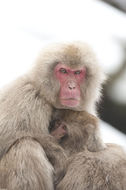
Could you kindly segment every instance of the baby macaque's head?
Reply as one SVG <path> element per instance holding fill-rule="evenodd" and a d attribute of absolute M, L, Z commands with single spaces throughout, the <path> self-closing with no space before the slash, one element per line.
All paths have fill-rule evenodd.
<path fill-rule="evenodd" d="M 56 138 L 54 139 L 60 140 L 64 137 L 66 136 L 70 136 L 74 134 L 74 137 L 76 134 L 76 136 L 83 133 L 83 135 L 88 134 L 86 135 L 90 134 L 95 133 L 93 132 L 97 129 L 98 123 L 98 119 L 94 116 L 85 111 L 77 112 L 78 111 L 67 110 L 63 110 L 60 112 L 59 110 L 59 115 L 55 117 L 57 118 L 53 120 L 50 125 L 50 134 Z"/>
<path fill-rule="evenodd" d="M 56 117 L 61 119 L 56 119 L 52 121 L 52 124 L 50 128 L 50 133 L 56 140 L 60 141 L 60 144 L 62 144 L 62 147 L 68 149 L 69 151 L 69 153 L 74 151 L 75 152 L 82 151 L 84 148 L 84 146 L 90 151 L 92 152 L 99 151 L 103 150 L 105 148 L 105 144 L 104 143 L 101 139 L 99 135 L 99 129 L 98 118 L 85 111 L 77 112 L 78 111 L 65 110 L 60 113 L 62 114 Z"/>

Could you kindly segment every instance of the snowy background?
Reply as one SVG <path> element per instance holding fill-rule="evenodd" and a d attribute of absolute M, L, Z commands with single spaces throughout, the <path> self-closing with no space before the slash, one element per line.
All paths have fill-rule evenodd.
<path fill-rule="evenodd" d="M 1 0 L 0 3 L 0 87 L 5 85 L 28 70 L 34 62 L 41 48 L 49 43 L 56 42 L 78 40 L 85 41 L 93 47 L 103 68 L 107 74 L 111 73 L 118 69 L 120 60 L 122 56 L 122 52 L 117 39 L 126 41 L 126 14 L 119 11 L 102 2 L 93 0 L 46 0 Z M 101 131 L 105 142 L 112 142 L 120 144 L 126 148 L 126 135 L 120 132 L 109 125 L 101 121 Z M 121 93 L 118 93 L 118 98 L 122 101 L 126 101 L 126 89 L 125 80 L 120 84 L 123 85 L 123 92 L 120 85 Z"/>

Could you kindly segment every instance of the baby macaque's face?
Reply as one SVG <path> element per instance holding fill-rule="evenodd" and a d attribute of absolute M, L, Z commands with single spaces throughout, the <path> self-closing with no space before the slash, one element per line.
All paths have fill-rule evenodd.
<path fill-rule="evenodd" d="M 67 128 L 65 123 L 64 125 L 64 122 L 60 120 L 57 120 L 53 121 L 53 122 L 52 126 L 50 130 L 50 134 L 56 138 L 58 140 L 62 140 L 60 139 L 67 135 Z"/>

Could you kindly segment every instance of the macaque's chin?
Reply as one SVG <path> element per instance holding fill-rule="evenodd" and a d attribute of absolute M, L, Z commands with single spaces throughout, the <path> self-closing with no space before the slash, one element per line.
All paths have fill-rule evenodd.
<path fill-rule="evenodd" d="M 69 99 L 61 99 L 60 102 L 63 106 L 72 107 L 77 107 L 79 104 L 79 100 L 75 99 L 71 99 L 73 98 Z"/>

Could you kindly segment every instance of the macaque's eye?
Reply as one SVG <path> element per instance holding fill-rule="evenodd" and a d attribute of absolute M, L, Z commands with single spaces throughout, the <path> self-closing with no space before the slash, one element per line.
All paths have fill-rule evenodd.
<path fill-rule="evenodd" d="M 67 70 L 63 68 L 61 68 L 60 71 L 62 73 L 67 73 Z"/>
<path fill-rule="evenodd" d="M 79 75 L 81 72 L 81 70 L 78 70 L 74 72 L 74 74 Z"/>

